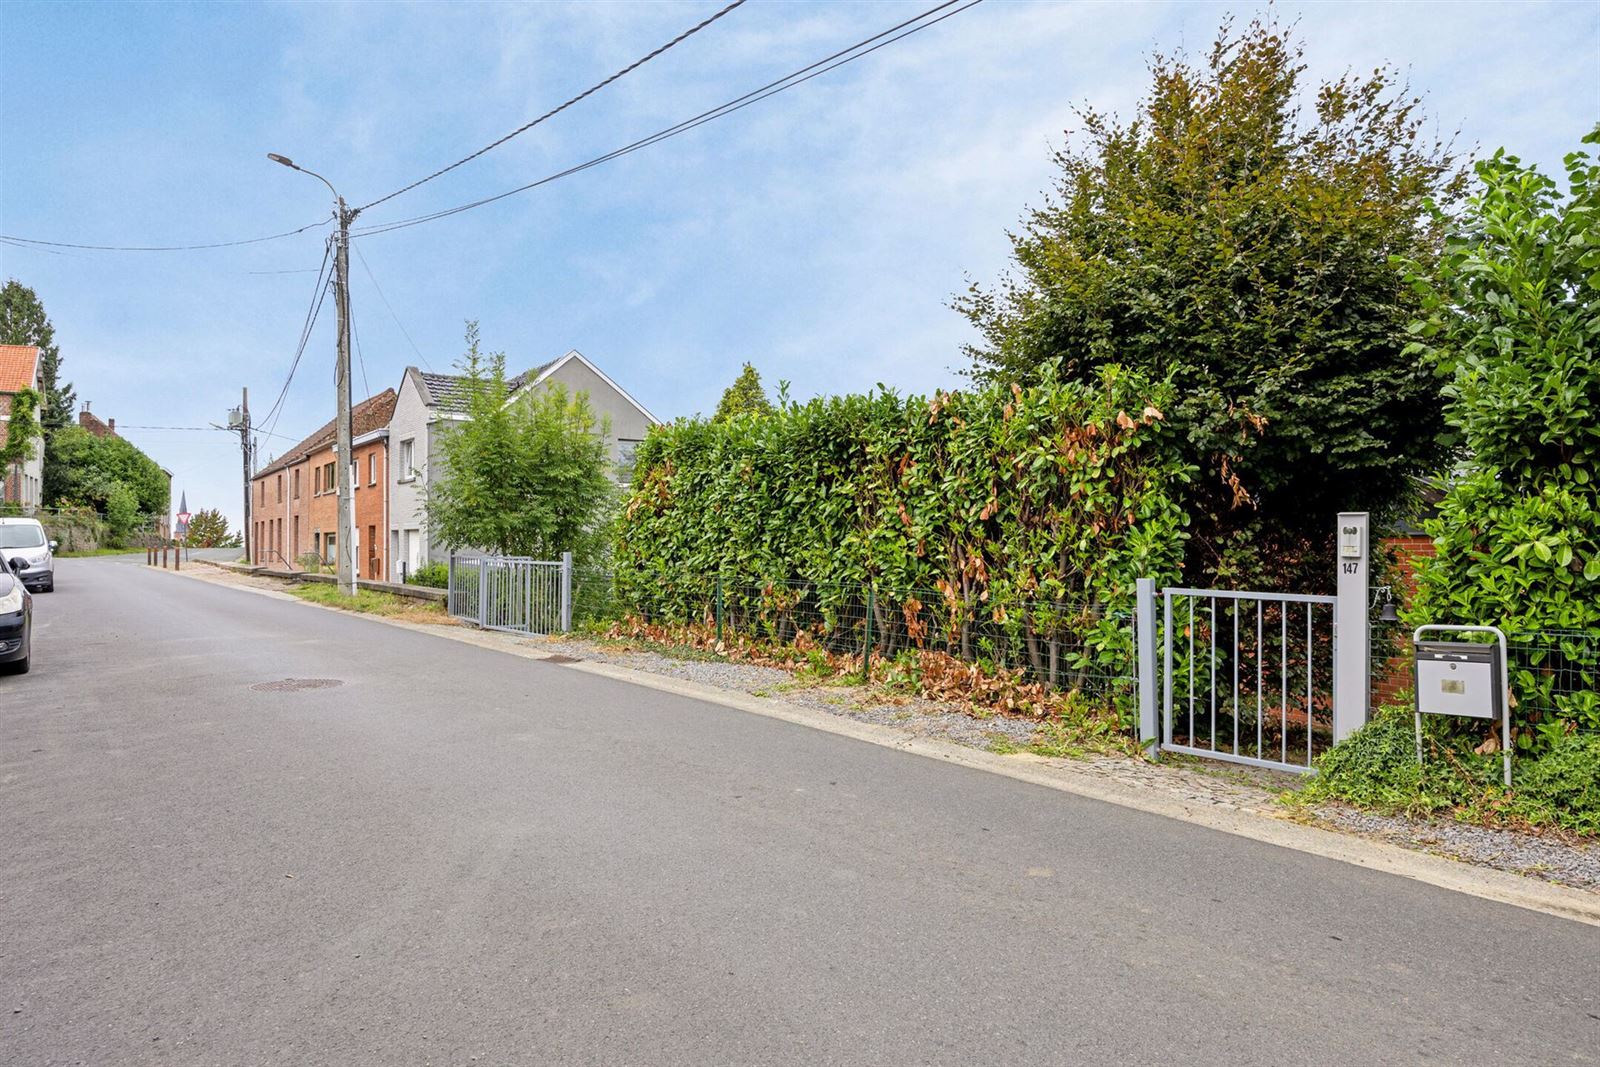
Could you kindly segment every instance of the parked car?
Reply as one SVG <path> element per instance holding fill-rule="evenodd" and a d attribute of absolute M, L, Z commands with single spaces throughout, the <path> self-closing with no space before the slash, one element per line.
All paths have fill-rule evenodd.
<path fill-rule="evenodd" d="M 0 519 L 0 561 L 9 566 L 13 560 L 21 561 L 23 567 L 17 572 L 25 585 L 33 592 L 52 592 L 54 587 L 53 554 L 58 542 L 47 540 L 44 529 L 37 519 L 5 517 Z"/>
<path fill-rule="evenodd" d="M 30 667 L 31 647 L 32 596 L 24 584 L 13 572 L 20 567 L 20 561 L 12 561 L 0 570 L 0 669 L 8 669 L 14 673 L 27 673 Z"/>

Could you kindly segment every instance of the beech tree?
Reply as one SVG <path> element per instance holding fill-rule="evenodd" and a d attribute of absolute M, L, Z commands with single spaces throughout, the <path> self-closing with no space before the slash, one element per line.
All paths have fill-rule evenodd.
<path fill-rule="evenodd" d="M 970 351 L 979 379 L 1031 382 L 1051 363 L 1064 380 L 1092 381 L 1099 368 L 1115 362 L 1174 385 L 1177 399 L 1168 415 L 1199 475 L 1188 489 L 1190 581 L 1241 580 L 1290 586 L 1330 582 L 1333 520 L 1339 510 L 1370 510 L 1380 526 L 1411 503 L 1416 476 L 1437 473 L 1445 460 L 1441 399 L 1430 369 L 1407 346 L 1406 327 L 1420 305 L 1392 256 L 1424 264 L 1436 261 L 1441 229 L 1426 205 L 1457 198 L 1465 180 L 1447 145 L 1425 137 L 1420 102 L 1388 68 L 1326 82 L 1307 93 L 1302 47 L 1286 32 L 1257 20 L 1239 33 L 1226 23 L 1203 62 L 1159 54 L 1150 62 L 1151 86 L 1132 122 L 1087 109 L 1069 146 L 1054 156 L 1060 169 L 1053 194 L 1012 235 L 1015 273 L 993 289 L 975 285 L 957 303 L 983 337 Z"/>

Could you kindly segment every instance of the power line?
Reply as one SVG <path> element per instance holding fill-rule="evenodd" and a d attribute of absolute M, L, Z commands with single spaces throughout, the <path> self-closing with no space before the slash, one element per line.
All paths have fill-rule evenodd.
<path fill-rule="evenodd" d="M 393 320 L 402 333 L 425 368 L 431 371 L 431 367 L 410 335 L 388 300 L 358 245 L 351 243 L 362 265 L 385 307 L 389 312 Z"/>
<path fill-rule="evenodd" d="M 295 354 L 286 380 L 274 404 L 260 422 L 264 425 L 270 421 L 275 430 L 277 417 L 281 417 L 282 406 L 310 336 L 327 290 L 327 279 L 326 274 L 331 254 L 331 244 L 325 241 L 323 262 L 318 272 L 317 282 Z M 264 432 L 271 436 L 271 429 Z"/>
<path fill-rule="evenodd" d="M 198 244 L 161 246 L 119 246 L 84 244 L 52 241 L 20 237 L 12 235 L 0 235 L 0 240 L 29 247 L 58 248 L 97 251 L 132 252 L 169 252 L 218 249 L 263 243 L 294 236 L 327 224 L 326 219 L 277 234 L 239 240 Z"/>
<path fill-rule="evenodd" d="M 354 344 L 363 381 L 363 386 L 366 396 L 370 398 L 372 394 L 364 362 L 364 354 L 360 345 L 359 336 L 354 317 L 353 312 L 349 312 L 349 320 Z"/>
<path fill-rule="evenodd" d="M 355 210 L 359 213 L 397 197 L 424 184 L 481 156 L 571 107 L 637 69 L 710 25 L 744 4 L 747 0 L 734 0 L 723 8 L 637 60 L 568 100 L 486 146 L 453 163 Z"/>
<path fill-rule="evenodd" d="M 354 236 L 372 236 L 437 220 L 490 204 L 553 182 L 650 146 L 732 113 L 852 62 L 975 6 L 983 0 L 947 0 L 924 12 L 732 100 L 605 154 L 505 192 L 428 214 L 353 231 Z M 935 19 L 928 17 L 944 11 Z"/>
<path fill-rule="evenodd" d="M 120 425 L 116 430 L 171 431 L 195 431 L 237 433 L 235 429 L 219 426 L 166 426 L 144 425 Z M 252 431 L 264 435 L 292 439 L 288 435 L 276 434 L 260 429 Z"/>

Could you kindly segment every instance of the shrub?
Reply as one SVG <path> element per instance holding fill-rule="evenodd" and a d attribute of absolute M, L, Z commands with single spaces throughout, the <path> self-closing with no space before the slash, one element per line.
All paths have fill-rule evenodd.
<path fill-rule="evenodd" d="M 1537 758 L 1522 756 L 1514 761 L 1512 790 L 1504 790 L 1500 754 L 1474 752 L 1471 740 L 1451 729 L 1448 722 L 1424 721 L 1424 763 L 1416 759 L 1414 717 L 1409 707 L 1386 706 L 1360 731 L 1325 752 L 1317 761 L 1317 774 L 1294 796 L 1297 801 L 1337 800 L 1381 812 L 1420 815 L 1448 812 L 1466 820 L 1484 822 L 1522 820 L 1537 825 L 1552 825 L 1587 834 L 1600 834 L 1600 735 L 1573 733 L 1562 737 Z"/>
<path fill-rule="evenodd" d="M 1600 834 L 1600 734 L 1571 734 L 1557 741 L 1537 760 L 1519 763 L 1514 785 L 1516 811 L 1535 824 L 1551 823 L 1586 834 Z"/>
<path fill-rule="evenodd" d="M 406 580 L 408 584 L 437 588 L 447 588 L 448 584 L 449 569 L 447 564 L 442 562 L 432 562 L 424 565 L 409 573 Z"/>
<path fill-rule="evenodd" d="M 1079 658 L 1070 668 L 1108 674 L 1111 663 L 1124 664 L 1131 644 L 1127 618 L 1135 577 L 1177 578 L 1187 519 L 1177 501 L 1190 470 L 1177 454 L 1162 409 L 1174 398 L 1171 386 L 1107 366 L 1092 383 L 1060 382 L 1048 370 L 1031 386 L 993 384 L 975 390 L 904 399 L 889 391 L 782 405 L 771 417 L 681 421 L 653 430 L 637 451 L 632 491 L 618 528 L 614 555 L 618 593 L 626 604 L 678 620 L 704 620 L 716 575 L 753 602 L 729 607 L 789 617 L 773 636 L 780 641 L 813 624 L 835 634 L 862 625 L 865 588 L 875 589 L 872 631 L 895 636 L 878 651 L 893 656 L 900 641 L 920 648 L 941 644 L 969 658 L 1012 648 L 1008 666 L 1057 667 L 1051 648 L 1070 647 Z"/>
<path fill-rule="evenodd" d="M 1514 636 L 1519 631 L 1565 631 L 1538 638 L 1548 648 L 1513 670 L 1518 749 L 1536 752 L 1564 738 L 1570 723 L 1586 730 L 1600 729 L 1600 671 L 1589 651 L 1600 638 L 1600 364 L 1593 357 L 1600 332 L 1600 245 L 1595 219 L 1600 208 L 1600 169 L 1584 151 L 1567 156 L 1568 195 L 1562 198 L 1554 182 L 1501 151 L 1475 168 L 1481 185 L 1448 238 L 1445 256 L 1435 272 L 1412 268 L 1411 280 L 1423 297 L 1426 316 L 1413 325 L 1419 350 L 1447 376 L 1448 423 L 1467 453 L 1467 470 L 1450 489 L 1429 529 L 1438 553 L 1423 563 L 1409 623 L 1497 624 Z M 1600 143 L 1600 129 L 1584 140 Z"/>

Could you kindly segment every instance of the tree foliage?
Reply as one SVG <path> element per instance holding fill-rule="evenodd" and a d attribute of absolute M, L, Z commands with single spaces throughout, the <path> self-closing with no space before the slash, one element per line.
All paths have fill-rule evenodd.
<path fill-rule="evenodd" d="M 79 426 L 65 426 L 49 437 L 46 448 L 44 499 L 47 507 L 67 502 L 89 505 L 105 515 L 115 487 L 121 485 L 129 491 L 136 513 L 166 514 L 170 505 L 170 484 L 166 475 L 156 463 L 131 443 L 117 436 L 98 437 Z"/>
<path fill-rule="evenodd" d="M 811 589 L 826 614 L 871 586 L 898 611 L 913 639 L 931 625 L 970 652 L 969 631 L 976 624 L 1005 626 L 1026 644 L 1045 626 L 1089 646 L 1121 648 L 1128 638 L 1125 622 L 1112 622 L 1106 607 L 1128 608 L 1135 577 L 1176 578 L 1185 522 L 1175 491 L 1188 475 L 1160 409 L 1172 399 L 1171 387 L 1107 366 L 1094 384 L 1057 382 L 1049 368 L 1033 383 L 901 399 L 889 391 L 787 404 L 765 419 L 685 420 L 654 429 L 640 447 L 614 555 L 618 588 L 631 603 L 678 611 L 701 595 L 714 575 L 746 588 Z"/>
<path fill-rule="evenodd" d="M 431 533 L 451 549 L 478 548 L 505 555 L 553 559 L 566 550 L 591 563 L 605 545 L 604 529 L 614 492 L 609 476 L 608 427 L 596 419 L 585 393 L 569 394 L 558 385 L 512 399 L 506 382 L 504 354 L 481 354 L 476 323 L 467 329 L 467 351 L 458 366 L 465 380 L 465 420 L 443 427 L 438 444 L 443 473 L 426 491 L 424 507 Z"/>
<path fill-rule="evenodd" d="M 191 516 L 185 540 L 187 544 L 193 547 L 234 547 L 241 542 L 238 533 L 230 533 L 225 516 L 217 509 L 201 509 Z"/>
<path fill-rule="evenodd" d="M 1226 24 L 1203 63 L 1158 54 L 1151 63 L 1151 89 L 1130 124 L 1091 109 L 1080 114 L 1084 145 L 1059 152 L 1055 192 L 1012 237 L 1016 274 L 991 291 L 975 285 L 958 303 L 983 336 L 971 352 L 980 379 L 1031 382 L 1053 364 L 1065 380 L 1090 381 L 1106 364 L 1119 363 L 1174 384 L 1178 394 L 1169 416 L 1199 474 L 1189 493 L 1191 580 L 1229 578 L 1295 584 L 1332 575 L 1330 528 L 1339 509 L 1371 510 L 1381 523 L 1409 500 L 1413 476 L 1438 470 L 1441 401 L 1425 367 L 1404 349 L 1417 301 L 1390 256 L 1431 263 L 1439 236 L 1423 208 L 1428 199 L 1454 196 L 1463 179 L 1447 147 L 1423 137 L 1420 105 L 1388 69 L 1323 83 L 1302 110 L 1305 62 L 1291 35 L 1257 21 L 1238 34 Z"/>
<path fill-rule="evenodd" d="M 1564 198 L 1555 182 L 1502 151 L 1476 165 L 1479 187 L 1454 225 L 1438 268 L 1409 267 L 1426 312 L 1414 323 L 1418 350 L 1447 376 L 1448 421 L 1465 453 L 1464 467 L 1428 527 L 1438 554 L 1422 566 L 1412 614 L 1417 622 L 1491 623 L 1511 631 L 1566 631 L 1541 639 L 1551 649 L 1514 671 L 1523 746 L 1550 744 L 1572 725 L 1600 730 L 1600 496 L 1600 256 L 1600 167 L 1583 151 L 1566 157 L 1568 192 Z M 1584 141 L 1600 144 L 1600 128 Z"/>
<path fill-rule="evenodd" d="M 61 357 L 55 338 L 53 326 L 34 290 L 10 278 L 0 290 L 0 344 L 30 345 L 41 349 L 41 369 L 44 393 L 41 418 L 48 432 L 71 422 L 75 406 L 75 392 L 71 384 L 59 382 Z"/>
<path fill-rule="evenodd" d="M 759 374 L 749 362 L 743 365 L 741 373 L 722 395 L 714 417 L 719 422 L 741 414 L 766 415 L 773 413 L 774 409 L 763 388 Z"/>

